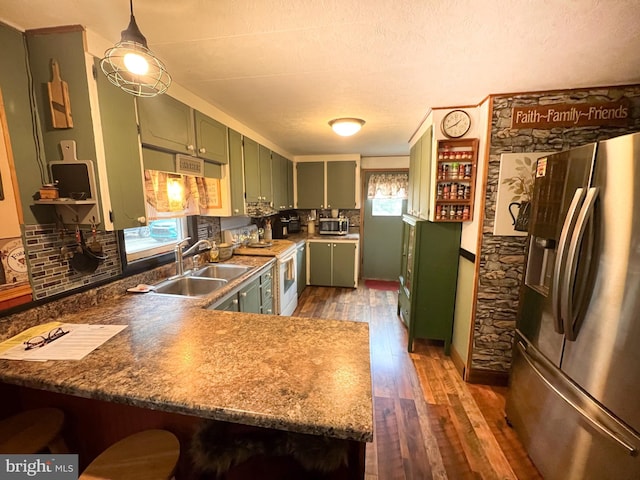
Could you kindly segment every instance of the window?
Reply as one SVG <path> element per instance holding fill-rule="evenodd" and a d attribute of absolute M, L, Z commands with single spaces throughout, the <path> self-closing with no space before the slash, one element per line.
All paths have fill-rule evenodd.
<path fill-rule="evenodd" d="M 179 218 L 170 218 L 151 221 L 148 226 L 143 226 L 124 230 L 124 241 L 127 263 L 169 252 L 171 252 L 178 241 L 188 236 L 187 231 L 187 221 L 185 217 Z"/>
<path fill-rule="evenodd" d="M 408 184 L 408 174 L 405 172 L 383 172 L 381 173 L 371 173 L 368 178 L 367 191 L 367 197 L 371 202 L 371 216 L 401 216 L 403 212 L 403 201 L 407 198 Z"/>
<path fill-rule="evenodd" d="M 374 198 L 371 199 L 372 205 L 372 216 L 401 216 L 403 212 L 403 199 L 399 198 Z"/>

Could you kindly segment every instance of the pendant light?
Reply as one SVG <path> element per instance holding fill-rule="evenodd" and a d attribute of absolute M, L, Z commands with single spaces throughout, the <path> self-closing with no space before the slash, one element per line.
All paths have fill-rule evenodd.
<path fill-rule="evenodd" d="M 330 125 L 336 134 L 343 136 L 349 136 L 353 135 L 359 131 L 365 123 L 365 121 L 361 119 L 355 118 L 340 118 L 329 121 L 329 125 Z"/>
<path fill-rule="evenodd" d="M 126 30 L 121 32 L 121 40 L 112 48 L 106 51 L 104 57 L 100 63 L 102 71 L 112 83 L 126 92 L 136 96 L 145 97 L 152 97 L 164 93 L 171 84 L 171 77 L 162 61 L 149 50 L 146 39 L 140 31 L 134 18 L 132 0 L 130 0 L 130 22 Z"/>

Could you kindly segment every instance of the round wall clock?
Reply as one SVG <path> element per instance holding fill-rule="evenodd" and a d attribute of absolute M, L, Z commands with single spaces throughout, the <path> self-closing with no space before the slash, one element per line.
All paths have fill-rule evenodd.
<path fill-rule="evenodd" d="M 465 135 L 469 131 L 471 124 L 470 116 L 464 110 L 452 110 L 446 114 L 441 123 L 441 129 L 443 134 L 450 138 L 459 138 Z"/>

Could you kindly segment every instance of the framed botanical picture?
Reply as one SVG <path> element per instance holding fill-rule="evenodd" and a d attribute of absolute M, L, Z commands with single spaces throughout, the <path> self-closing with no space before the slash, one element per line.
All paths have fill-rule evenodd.
<path fill-rule="evenodd" d="M 501 155 L 500 167 L 494 224 L 493 234 L 504 236 L 527 236 L 526 226 L 528 212 L 530 207 L 529 202 L 532 196 L 537 159 L 555 152 L 525 152 L 521 153 L 506 153 Z"/>

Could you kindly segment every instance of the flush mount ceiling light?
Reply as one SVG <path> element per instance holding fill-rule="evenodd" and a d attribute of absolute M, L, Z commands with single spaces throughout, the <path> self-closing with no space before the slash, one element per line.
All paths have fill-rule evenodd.
<path fill-rule="evenodd" d="M 152 97 L 164 93 L 171 84 L 171 78 L 166 69 L 165 65 L 149 50 L 146 39 L 139 30 L 133 14 L 132 0 L 130 0 L 130 22 L 126 30 L 121 32 L 121 41 L 116 43 L 114 47 L 105 52 L 105 56 L 100 63 L 102 71 L 112 83 L 128 93 L 142 97 Z"/>
<path fill-rule="evenodd" d="M 365 121 L 361 119 L 355 118 L 340 118 L 329 121 L 329 125 L 330 125 L 336 134 L 343 136 L 350 136 L 358 132 L 362 127 L 365 123 Z"/>

